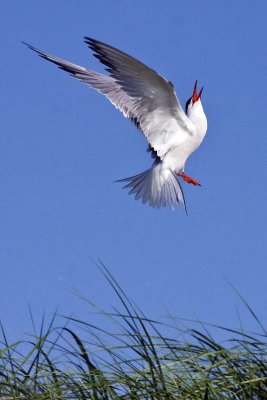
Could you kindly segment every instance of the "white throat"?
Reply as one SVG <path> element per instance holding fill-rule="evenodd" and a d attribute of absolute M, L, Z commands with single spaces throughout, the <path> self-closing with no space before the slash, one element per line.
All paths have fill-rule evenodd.
<path fill-rule="evenodd" d="M 207 130 L 207 120 L 202 105 L 201 100 L 197 100 L 194 104 L 190 103 L 187 110 L 187 115 L 188 117 L 195 126 L 198 134 L 203 140 Z"/>

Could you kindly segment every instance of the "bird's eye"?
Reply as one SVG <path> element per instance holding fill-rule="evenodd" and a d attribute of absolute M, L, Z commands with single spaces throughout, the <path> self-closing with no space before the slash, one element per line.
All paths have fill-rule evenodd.
<path fill-rule="evenodd" d="M 187 114 L 188 107 L 191 101 L 191 97 L 192 98 L 191 96 L 187 101 L 185 107 L 186 112 Z"/>

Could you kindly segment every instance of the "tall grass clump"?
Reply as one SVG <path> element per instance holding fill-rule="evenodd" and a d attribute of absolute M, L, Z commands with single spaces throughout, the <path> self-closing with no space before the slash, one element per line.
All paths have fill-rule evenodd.
<path fill-rule="evenodd" d="M 260 324 L 260 334 L 250 334 L 244 331 L 220 327 L 215 328 L 224 331 L 227 338 L 223 344 L 215 340 L 208 331 L 208 326 L 198 323 L 197 328 L 185 329 L 177 328 L 173 318 L 167 325 L 148 318 L 127 296 L 106 268 L 102 265 L 102 271 L 120 301 L 121 307 L 110 311 L 98 310 L 110 326 L 108 330 L 95 325 L 93 321 L 83 321 L 73 317 L 62 317 L 55 314 L 48 324 L 44 317 L 38 331 L 33 320 L 33 333 L 25 340 L 11 344 L 2 326 L 0 358 L 0 399 L 29 399 L 33 400 L 58 399 L 104 400 L 119 399 L 147 399 L 152 400 L 163 399 L 206 400 L 231 399 L 250 400 L 267 399 L 267 347 L 266 332 Z M 249 312 L 260 322 L 246 303 Z M 162 332 L 172 332 L 172 338 Z"/>

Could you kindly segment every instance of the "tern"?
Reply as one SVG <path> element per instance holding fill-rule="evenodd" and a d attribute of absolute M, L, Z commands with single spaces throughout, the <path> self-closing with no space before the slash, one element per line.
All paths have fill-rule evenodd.
<path fill-rule="evenodd" d="M 155 71 L 136 59 L 114 47 L 89 37 L 85 37 L 85 42 L 93 52 L 94 56 L 103 64 L 109 75 L 104 75 L 48 54 L 24 42 L 29 48 L 45 59 L 55 64 L 60 68 L 104 95 L 114 106 L 122 112 L 124 116 L 131 120 L 145 136 L 148 142 L 148 149 L 151 153 L 154 160 L 152 168 L 134 176 L 119 181 L 128 183 L 123 187 L 129 190 L 129 194 L 133 194 L 136 200 L 140 199 L 144 203 L 156 208 L 170 206 L 174 209 L 181 202 L 187 211 L 183 192 L 177 176 L 181 177 L 186 182 L 200 187 L 199 181 L 185 174 L 185 164 L 187 159 L 200 145 L 207 131 L 207 121 L 201 101 L 203 87 L 197 92 L 197 80 L 195 83 L 192 96 L 187 100 L 184 112 L 176 95 L 173 84 Z"/>

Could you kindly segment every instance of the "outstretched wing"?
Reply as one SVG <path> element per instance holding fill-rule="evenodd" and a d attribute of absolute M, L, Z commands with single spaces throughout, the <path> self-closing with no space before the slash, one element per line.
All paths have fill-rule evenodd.
<path fill-rule="evenodd" d="M 175 94 L 173 85 L 157 73 L 142 63 L 127 54 L 108 45 L 90 38 L 85 38 L 85 41 L 94 52 L 94 55 L 106 66 L 110 76 L 103 75 L 47 54 L 29 45 L 27 46 L 36 52 L 42 57 L 54 63 L 64 70 L 71 73 L 75 77 L 86 83 L 97 90 L 108 98 L 114 106 L 124 113 L 123 114 L 134 122 L 144 134 L 152 148 L 154 149 L 159 157 L 163 157 L 169 150 L 178 145 L 185 140 L 187 136 L 185 128 L 188 120 Z"/>
<path fill-rule="evenodd" d="M 25 44 L 32 50 L 39 54 L 43 58 L 57 65 L 65 71 L 70 73 L 71 75 L 92 87 L 102 94 L 106 96 L 110 102 L 124 114 L 124 116 L 137 123 L 134 113 L 132 112 L 133 106 L 131 97 L 127 93 L 123 91 L 118 83 L 110 76 L 103 75 L 67 61 L 50 55 L 41 51 L 34 47 L 24 42 L 23 43 Z"/>

